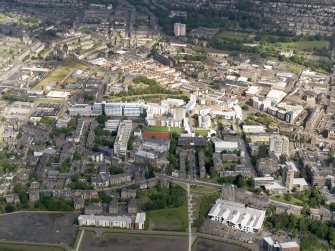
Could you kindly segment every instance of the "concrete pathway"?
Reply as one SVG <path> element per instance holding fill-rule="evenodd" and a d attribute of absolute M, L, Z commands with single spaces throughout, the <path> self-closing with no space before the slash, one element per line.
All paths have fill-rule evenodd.
<path fill-rule="evenodd" d="M 80 246 L 84 235 L 85 230 L 82 230 L 80 234 L 79 240 L 78 241 L 77 246 L 75 250 L 75 251 L 79 251 Z"/>

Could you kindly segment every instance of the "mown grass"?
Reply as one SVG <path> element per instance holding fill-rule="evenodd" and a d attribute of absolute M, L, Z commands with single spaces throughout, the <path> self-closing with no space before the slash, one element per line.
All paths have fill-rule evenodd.
<path fill-rule="evenodd" d="M 33 89 L 35 90 L 39 90 L 43 89 L 43 87 L 49 83 L 62 81 L 71 71 L 79 69 L 82 70 L 86 70 L 87 68 L 86 66 L 74 60 L 70 59 L 67 59 L 62 62 L 53 70 L 44 77 Z"/>
<path fill-rule="evenodd" d="M 148 225 L 149 229 L 155 230 L 176 231 L 186 231 L 186 230 L 188 223 L 187 206 L 181 206 L 183 207 L 173 208 L 169 208 L 149 211 L 147 214 L 148 221 Z"/>

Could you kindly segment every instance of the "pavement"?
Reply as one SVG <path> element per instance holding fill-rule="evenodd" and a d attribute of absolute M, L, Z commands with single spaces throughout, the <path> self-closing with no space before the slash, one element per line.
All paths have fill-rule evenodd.
<path fill-rule="evenodd" d="M 82 230 L 80 234 L 79 240 L 78 241 L 77 246 L 75 250 L 75 251 L 79 251 L 80 246 L 84 235 L 85 230 Z"/>

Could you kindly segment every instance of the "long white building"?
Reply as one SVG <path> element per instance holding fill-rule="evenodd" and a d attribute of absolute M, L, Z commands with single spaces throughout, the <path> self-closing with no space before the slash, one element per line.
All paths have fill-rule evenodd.
<path fill-rule="evenodd" d="M 76 115 L 85 116 L 96 116 L 104 114 L 108 116 L 117 117 L 127 116 L 128 117 L 140 117 L 143 112 L 143 105 L 140 103 L 111 103 L 101 102 L 103 103 L 85 104 L 77 104 L 69 105 L 68 108 L 69 112 L 71 116 L 78 116 Z"/>
<path fill-rule="evenodd" d="M 129 138 L 131 134 L 132 128 L 132 121 L 130 120 L 125 120 L 121 122 L 120 123 L 118 129 L 118 130 L 114 145 L 114 154 L 118 155 L 122 155 L 125 156 L 127 152 L 127 147 Z"/>
<path fill-rule="evenodd" d="M 249 232 L 251 233 L 258 232 L 262 229 L 263 223 L 265 219 L 265 210 L 260 210 L 248 207 L 241 203 L 234 202 L 221 199 L 218 199 L 215 205 L 211 209 L 208 215 L 209 219 L 215 221 L 221 222 L 221 223 L 232 227 L 241 231 Z"/>
<path fill-rule="evenodd" d="M 124 228 L 129 229 L 134 228 L 139 230 L 144 229 L 144 225 L 146 218 L 146 214 L 144 213 L 137 213 L 136 215 L 126 216 L 114 216 L 92 215 L 80 215 L 78 218 L 79 226 L 92 226 L 99 227 L 120 228 Z"/>

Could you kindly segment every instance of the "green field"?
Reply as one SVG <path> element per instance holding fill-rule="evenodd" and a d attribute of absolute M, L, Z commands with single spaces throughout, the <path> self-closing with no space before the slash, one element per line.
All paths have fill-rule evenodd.
<path fill-rule="evenodd" d="M 293 50 L 302 51 L 316 49 L 328 48 L 329 46 L 329 41 L 325 40 L 322 40 L 318 41 L 303 41 L 295 42 L 283 43 L 285 42 L 274 43 L 273 45 L 284 50 L 292 49 Z"/>
<path fill-rule="evenodd" d="M 85 70 L 88 68 L 84 65 L 79 63 L 78 62 L 71 59 L 67 59 L 62 62 L 44 78 L 32 89 L 37 90 L 42 90 L 44 86 L 51 82 L 57 82 L 61 81 L 70 73 L 74 70 L 80 69 L 81 70 Z"/>
<path fill-rule="evenodd" d="M 18 244 L 0 243 L 0 250 L 3 251 L 65 251 L 66 249 L 59 247 L 43 245 L 39 245 L 27 244 L 28 243 L 22 244 Z"/>
<path fill-rule="evenodd" d="M 147 214 L 149 229 L 152 230 L 178 231 L 185 231 L 188 224 L 187 206 L 183 206 L 182 207 L 174 208 L 169 208 L 157 210 L 149 211 Z"/>
<path fill-rule="evenodd" d="M 226 39 L 224 38 L 232 39 L 243 40 L 249 37 L 249 34 L 248 33 L 234 32 L 224 31 L 217 35 L 219 38 Z"/>
<path fill-rule="evenodd" d="M 195 134 L 201 136 L 207 137 L 209 130 L 195 130 Z"/>
<path fill-rule="evenodd" d="M 293 73 L 297 75 L 299 75 L 300 71 L 301 71 L 301 67 L 291 64 L 293 65 L 287 65 L 286 67 L 286 71 Z"/>
<path fill-rule="evenodd" d="M 55 98 L 39 98 L 35 100 L 35 103 L 58 103 L 60 104 L 65 103 L 65 99 Z"/>
<path fill-rule="evenodd" d="M 181 128 L 175 127 L 158 126 L 149 126 L 144 129 L 144 132 L 174 132 L 180 134 L 182 132 Z"/>
<path fill-rule="evenodd" d="M 291 195 L 291 200 L 287 200 L 283 194 L 277 194 L 279 195 L 275 195 L 271 196 L 271 199 L 284 203 L 285 203 L 298 206 L 303 206 L 303 201 L 300 200 L 292 196 Z"/>
<path fill-rule="evenodd" d="M 192 186 L 191 188 L 191 192 L 193 193 L 206 194 L 210 194 L 218 192 L 218 189 L 205 187 L 196 186 Z"/>
<path fill-rule="evenodd" d="M 323 49 L 327 50 L 329 47 L 329 41 L 325 40 L 317 40 L 315 41 L 308 41 L 288 42 L 287 42 L 266 43 L 262 45 L 262 48 L 268 51 L 272 51 L 276 53 L 283 50 L 283 51 L 292 50 L 297 54 L 303 55 L 307 53 L 312 53 L 314 50 L 319 49 Z"/>

